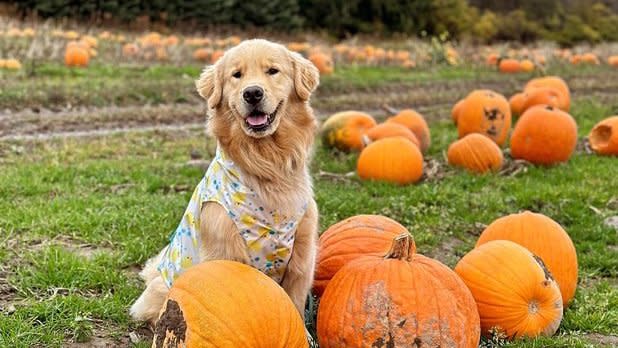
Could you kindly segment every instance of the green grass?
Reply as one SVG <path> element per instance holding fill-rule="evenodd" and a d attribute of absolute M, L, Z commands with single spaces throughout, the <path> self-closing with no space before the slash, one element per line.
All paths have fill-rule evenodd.
<path fill-rule="evenodd" d="M 185 165 L 193 152 L 208 158 L 212 148 L 200 130 L 173 133 L 165 132 L 136 133 L 81 139 L 71 138 L 37 142 L 0 142 L 0 241 L 11 248 L 0 248 L 0 277 L 6 271 L 10 290 L 0 297 L 15 305 L 15 312 L 0 314 L 0 346 L 21 347 L 41 346 L 60 347 L 71 341 L 87 341 L 99 334 L 106 336 L 112 344 L 125 345 L 128 332 L 139 326 L 128 318 L 128 307 L 142 290 L 135 270 L 161 248 L 178 222 L 193 189 L 203 174 L 202 169 Z M 439 258 L 451 266 L 472 247 L 480 231 L 478 224 L 486 224 L 503 215 L 527 209 L 548 215 L 564 226 L 576 245 L 580 267 L 580 284 L 574 301 L 566 311 L 559 333 L 555 337 L 509 343 L 509 347 L 595 347 L 603 345 L 590 339 L 589 334 L 618 335 L 618 237 L 616 231 L 602 223 L 605 217 L 618 214 L 612 200 L 618 199 L 618 160 L 578 152 L 568 163 L 550 168 L 532 167 L 514 176 L 487 175 L 478 177 L 444 165 L 443 152 L 456 137 L 456 129 L 446 117 L 431 123 L 432 145 L 427 155 L 443 163 L 443 178 L 403 187 L 359 181 L 355 176 L 342 181 L 318 175 L 320 171 L 343 173 L 355 171 L 356 155 L 331 152 L 317 144 L 312 170 L 320 213 L 320 230 L 348 216 L 364 213 L 387 215 L 404 224 L 414 235 L 419 252 Z M 91 80 L 127 89 L 128 81 L 144 78 L 147 83 L 177 81 L 179 85 L 199 73 L 199 67 L 108 68 L 95 66 L 88 70 L 69 72 L 56 66 L 44 66 L 34 80 L 18 76 L 16 84 L 66 85 L 67 99 L 83 92 L 85 105 L 92 105 L 94 90 L 86 84 Z M 397 69 L 386 69 L 380 74 L 369 68 L 348 68 L 324 80 L 325 89 L 337 90 L 337 84 L 376 88 L 376 81 L 422 83 L 426 80 L 473 79 L 483 72 L 461 68 L 442 68 L 405 74 Z M 618 111 L 618 99 L 607 103 L 593 97 L 581 97 L 575 100 L 572 112 L 578 123 L 580 136 L 586 135 L 595 122 Z M 12 101 L 2 89 L 0 106 L 10 101 L 21 108 L 30 105 L 25 95 Z M 484 72 L 483 78 L 496 78 L 506 83 L 512 78 Z M 106 104 L 113 95 L 102 95 L 100 102 Z M 500 345 L 489 341 L 483 344 L 490 347 Z M 143 93 L 138 82 L 135 93 Z M 48 97 L 42 89 L 41 100 Z"/>

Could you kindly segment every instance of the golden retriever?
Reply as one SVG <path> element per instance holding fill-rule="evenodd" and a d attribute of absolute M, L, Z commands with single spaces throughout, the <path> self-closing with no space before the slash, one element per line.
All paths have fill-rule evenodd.
<path fill-rule="evenodd" d="M 317 124 L 308 100 L 319 83 L 319 73 L 313 64 L 299 54 L 289 51 L 282 45 L 259 39 L 245 41 L 228 51 L 213 65 L 207 67 L 196 82 L 197 90 L 208 103 L 208 130 L 217 139 L 219 149 L 242 171 L 243 184 L 253 189 L 267 206 L 284 214 L 304 209 L 295 230 L 291 255 L 280 283 L 303 317 L 306 298 L 312 285 L 316 255 L 318 215 L 308 168 Z M 232 260 L 251 264 L 246 241 L 224 207 L 218 203 L 205 201 L 201 207 L 199 223 L 199 262 L 217 259 Z M 134 319 L 155 322 L 169 289 L 157 268 L 166 250 L 164 248 L 159 254 L 148 261 L 140 275 L 146 283 L 146 289 L 131 307 L 130 312 Z"/>

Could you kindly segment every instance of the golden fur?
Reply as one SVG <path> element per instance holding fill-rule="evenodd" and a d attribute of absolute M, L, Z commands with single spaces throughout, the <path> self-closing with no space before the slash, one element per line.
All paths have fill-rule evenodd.
<path fill-rule="evenodd" d="M 315 202 L 308 167 L 317 124 L 308 102 L 311 94 L 319 82 L 319 72 L 310 62 L 298 54 L 288 51 L 284 46 L 263 40 L 248 40 L 231 49 L 215 64 L 206 68 L 196 83 L 199 94 L 208 101 L 208 130 L 217 140 L 226 155 L 241 168 L 247 185 L 253 188 L 267 204 L 284 212 L 297 210 L 309 200 L 308 208 L 297 229 L 292 255 L 281 284 L 303 316 L 306 298 L 312 284 L 316 254 L 318 211 Z M 249 263 L 247 247 L 236 226 L 223 207 L 216 203 L 207 203 L 202 207 L 200 233 L 200 260 L 226 259 Z M 163 251 L 146 263 L 141 275 L 148 287 L 131 308 L 133 319 L 155 321 L 164 302 L 168 289 L 156 269 Z M 260 105 L 264 112 L 274 117 L 268 129 L 258 132 L 254 131 L 244 122 L 252 107 L 243 101 L 243 90 L 248 86 L 261 86 L 264 91 L 264 97 Z"/>

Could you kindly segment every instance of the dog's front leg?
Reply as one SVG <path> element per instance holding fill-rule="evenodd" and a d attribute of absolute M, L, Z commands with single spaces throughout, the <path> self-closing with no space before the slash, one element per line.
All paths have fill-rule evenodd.
<path fill-rule="evenodd" d="M 302 318 L 304 318 L 304 309 L 307 296 L 311 289 L 313 281 L 317 250 L 318 226 L 318 212 L 316 204 L 312 199 L 305 215 L 299 224 L 296 232 L 293 250 L 284 278 L 281 285 L 290 297 L 300 313 Z"/>

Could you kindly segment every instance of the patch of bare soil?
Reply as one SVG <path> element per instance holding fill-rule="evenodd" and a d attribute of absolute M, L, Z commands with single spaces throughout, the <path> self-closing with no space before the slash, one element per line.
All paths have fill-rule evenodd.
<path fill-rule="evenodd" d="M 608 347 L 618 347 L 618 336 L 612 335 L 606 335 L 594 333 L 589 333 L 584 336 L 585 339 L 590 342 L 596 345 L 600 345 Z"/>

